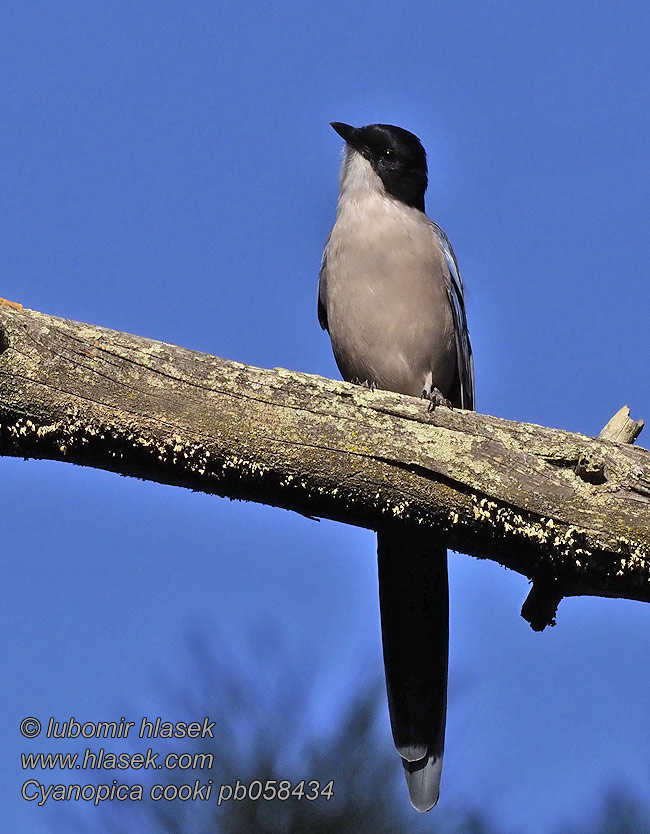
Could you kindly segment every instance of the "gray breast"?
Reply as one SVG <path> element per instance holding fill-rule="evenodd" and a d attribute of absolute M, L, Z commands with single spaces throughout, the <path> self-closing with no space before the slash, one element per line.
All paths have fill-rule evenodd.
<path fill-rule="evenodd" d="M 456 352 L 453 317 L 445 281 L 446 259 L 428 218 L 421 212 L 379 193 L 371 193 L 363 199 L 340 201 L 337 219 L 326 249 L 321 277 L 321 297 L 337 363 L 344 379 L 373 383 L 381 388 L 415 396 L 436 386 L 447 396 L 456 378 Z"/>

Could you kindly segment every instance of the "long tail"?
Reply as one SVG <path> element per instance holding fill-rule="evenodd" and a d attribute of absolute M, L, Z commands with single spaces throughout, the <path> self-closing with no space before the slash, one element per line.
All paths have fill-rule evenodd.
<path fill-rule="evenodd" d="M 445 734 L 449 630 L 447 558 L 445 542 L 436 541 L 429 532 L 399 530 L 391 527 L 378 531 L 378 559 L 380 604 L 384 661 L 389 710 L 395 746 L 402 759 L 411 802 L 418 811 L 426 812 L 438 802 Z"/>

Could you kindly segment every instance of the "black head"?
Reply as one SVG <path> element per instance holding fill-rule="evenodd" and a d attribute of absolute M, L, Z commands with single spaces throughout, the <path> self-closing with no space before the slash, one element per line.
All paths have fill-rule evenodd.
<path fill-rule="evenodd" d="M 370 162 L 374 170 L 381 179 L 387 192 L 408 205 L 424 211 L 424 196 L 427 185 L 427 170 L 426 153 L 418 137 L 404 129 L 393 125 L 375 124 L 357 128 L 338 122 L 331 122 L 332 127 L 350 146 Z"/>

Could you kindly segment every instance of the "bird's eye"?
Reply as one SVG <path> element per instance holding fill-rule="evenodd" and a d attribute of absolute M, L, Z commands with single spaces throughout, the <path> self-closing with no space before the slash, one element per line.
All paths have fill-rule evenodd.
<path fill-rule="evenodd" d="M 394 154 L 393 153 L 392 149 L 388 148 L 384 150 L 383 155 L 383 156 L 388 157 L 392 156 Z"/>

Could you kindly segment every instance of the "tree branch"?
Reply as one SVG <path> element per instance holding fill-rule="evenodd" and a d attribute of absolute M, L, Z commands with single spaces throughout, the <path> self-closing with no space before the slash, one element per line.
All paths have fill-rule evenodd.
<path fill-rule="evenodd" d="M 624 411 L 606 437 L 595 438 L 464 411 L 439 408 L 432 413 L 416 399 L 280 369 L 259 369 L 136 336 L 0 305 L 0 454 L 66 461 L 234 498 L 252 500 L 374 529 L 385 523 L 428 526 L 445 532 L 450 547 L 483 558 L 490 558 L 529 577 L 537 586 L 527 602 L 527 618 L 535 628 L 549 623 L 561 596 L 590 594 L 650 601 L 650 453 L 615 440 L 632 440 L 641 429 Z"/>

